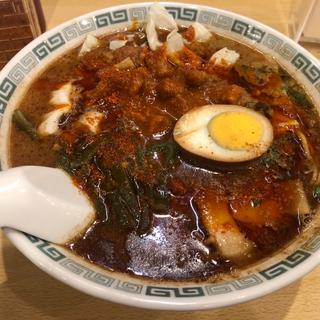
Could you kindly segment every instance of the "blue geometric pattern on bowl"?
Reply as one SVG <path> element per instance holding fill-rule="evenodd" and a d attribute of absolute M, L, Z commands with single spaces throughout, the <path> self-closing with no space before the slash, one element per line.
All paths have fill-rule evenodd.
<path fill-rule="evenodd" d="M 305 261 L 314 253 L 320 249 L 320 234 L 314 236 L 310 239 L 299 249 L 281 261 L 257 273 L 236 280 L 199 286 L 169 287 L 142 285 L 133 281 L 123 281 L 92 270 L 76 261 L 67 257 L 53 245 L 48 242 L 27 234 L 24 234 L 35 247 L 52 260 L 67 270 L 101 286 L 110 287 L 133 294 L 171 298 L 170 297 L 180 298 L 222 295 L 233 291 L 237 291 L 256 286 L 266 281 L 276 278 Z M 71 23 L 55 34 L 38 44 L 23 56 L 8 72 L 0 84 L 0 123 L 7 104 L 17 87 L 21 82 L 38 63 L 53 52 L 67 43 L 85 34 L 109 25 L 114 25 L 137 20 L 144 20 L 148 10 L 148 6 L 141 6 L 118 10 L 110 10 L 106 9 L 105 13 L 79 21 Z M 308 81 L 320 92 L 320 69 L 305 56 L 283 40 L 279 38 L 273 33 L 269 33 L 257 27 L 239 19 L 235 19 L 227 14 L 221 14 L 212 10 L 198 10 L 182 6 L 171 6 L 165 7 L 175 19 L 190 22 L 194 21 L 238 34 L 260 43 L 267 48 L 272 50 L 290 63 L 305 76 Z"/>
<path fill-rule="evenodd" d="M 234 22 L 231 28 L 232 31 L 239 34 L 244 36 L 248 38 L 257 42 L 261 42 L 265 35 L 265 32 L 262 30 L 256 27 L 249 25 L 249 24 L 239 20 L 234 20 Z"/>
<path fill-rule="evenodd" d="M 66 256 L 55 247 L 48 242 L 30 235 L 25 234 L 35 247 L 51 259 L 69 271 L 97 284 L 107 287 L 111 287 L 117 290 L 121 290 L 130 293 L 151 296 L 155 296 L 167 298 L 174 297 L 178 298 L 197 297 L 217 295 L 222 295 L 234 291 L 240 291 L 260 284 L 266 281 L 276 278 L 306 260 L 314 252 L 320 249 L 320 235 L 316 235 L 310 239 L 299 249 L 285 259 L 259 272 L 236 280 L 213 284 L 208 284 L 200 286 L 170 287 L 144 285 L 130 281 L 122 281 L 111 276 L 107 276 L 98 272 L 94 271 L 74 260 Z"/>

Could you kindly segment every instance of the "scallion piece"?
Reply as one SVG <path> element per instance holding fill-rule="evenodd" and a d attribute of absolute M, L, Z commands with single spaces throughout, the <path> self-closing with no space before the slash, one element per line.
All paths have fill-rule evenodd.
<path fill-rule="evenodd" d="M 16 109 L 13 114 L 13 120 L 17 127 L 21 130 L 28 134 L 30 138 L 34 140 L 37 138 L 37 134 L 35 129 L 33 126 L 25 116 L 20 110 Z"/>

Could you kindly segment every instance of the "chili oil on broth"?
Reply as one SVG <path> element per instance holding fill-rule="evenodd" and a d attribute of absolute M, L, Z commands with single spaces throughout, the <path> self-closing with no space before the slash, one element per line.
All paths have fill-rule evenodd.
<path fill-rule="evenodd" d="M 38 127 L 46 113 L 51 110 L 50 101 L 52 92 L 71 79 L 77 88 L 73 111 L 60 119 L 60 135 L 52 135 L 32 140 L 16 126 L 12 126 L 10 155 L 12 166 L 32 165 L 60 166 L 69 172 L 89 195 L 97 208 L 97 220 L 84 235 L 67 246 L 70 250 L 96 264 L 111 270 L 125 272 L 138 276 L 162 280 L 215 279 L 238 268 L 242 268 L 279 250 L 298 235 L 315 210 L 316 201 L 312 195 L 313 189 L 311 160 L 295 132 L 297 124 L 303 135 L 308 137 L 308 153 L 312 152 L 313 165 L 318 166 L 319 140 L 319 121 L 309 100 L 287 73 L 282 70 L 275 72 L 277 65 L 258 52 L 237 42 L 215 35 L 206 43 L 192 42 L 179 60 L 168 60 L 163 48 L 151 52 L 146 44 L 144 31 L 133 32 L 122 32 L 106 36 L 97 48 L 79 58 L 77 48 L 66 54 L 63 59 L 55 62 L 32 84 L 19 107 L 33 125 Z M 272 146 L 262 157 L 243 164 L 228 164 L 207 162 L 178 148 L 172 138 L 172 130 L 177 119 L 194 107 L 214 103 L 237 104 L 252 108 L 269 118 L 274 128 L 275 136 Z M 239 257 L 225 257 L 206 221 L 207 203 L 211 203 L 236 223 L 236 228 L 250 250 Z M 240 62 L 230 69 L 209 65 L 210 56 L 225 46 L 240 53 Z M 92 108 L 105 115 L 96 134 L 90 133 L 84 125 L 76 124 L 80 117 Z M 302 190 L 310 212 L 298 216 L 291 207 L 296 200 L 293 194 Z M 124 40 L 129 34 L 137 46 L 130 42 L 112 52 L 107 45 L 114 39 Z M 114 67 L 129 57 L 133 65 L 118 69 Z M 189 38 L 190 28 L 182 31 Z M 300 105 L 307 104 L 307 109 Z"/>

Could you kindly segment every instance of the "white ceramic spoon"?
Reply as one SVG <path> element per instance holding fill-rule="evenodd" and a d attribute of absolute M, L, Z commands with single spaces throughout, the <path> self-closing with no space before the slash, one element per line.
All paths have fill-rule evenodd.
<path fill-rule="evenodd" d="M 95 211 L 84 193 L 74 185 L 70 177 L 63 171 L 59 169 L 36 166 L 23 166 L 0 172 L 0 227 L 10 227 L 31 234 L 48 241 L 59 244 L 63 244 L 71 240 L 77 235 L 84 231 L 93 222 L 95 215 Z"/>

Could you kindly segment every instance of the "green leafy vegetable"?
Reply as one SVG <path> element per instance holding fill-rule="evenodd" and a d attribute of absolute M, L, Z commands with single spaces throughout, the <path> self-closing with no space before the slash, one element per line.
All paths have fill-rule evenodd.
<path fill-rule="evenodd" d="M 273 113 L 273 110 L 271 106 L 267 104 L 262 102 L 258 102 L 254 107 L 255 110 L 260 112 L 266 116 L 267 117 L 271 117 Z"/>
<path fill-rule="evenodd" d="M 295 149 L 292 149 L 292 146 L 296 146 L 297 144 L 292 133 L 289 132 L 275 139 L 272 144 L 268 151 L 262 156 L 261 160 L 263 165 L 267 168 L 272 170 L 280 177 L 284 171 L 289 171 L 293 168 L 295 163 L 294 158 Z"/>
<path fill-rule="evenodd" d="M 260 86 L 267 84 L 271 76 L 275 71 L 271 65 L 270 65 L 266 62 L 254 61 L 249 62 L 251 63 L 238 63 L 236 66 L 236 70 L 239 74 L 242 77 L 247 81 L 255 85 Z"/>
<path fill-rule="evenodd" d="M 36 129 L 33 126 L 25 116 L 20 110 L 16 109 L 13 114 L 13 120 L 17 127 L 21 130 L 28 134 L 31 139 L 35 140 L 37 137 Z"/>
<path fill-rule="evenodd" d="M 313 189 L 313 196 L 316 200 L 320 202 L 320 184 L 316 184 Z"/>
<path fill-rule="evenodd" d="M 87 166 L 92 160 L 96 154 L 100 146 L 104 143 L 110 140 L 111 135 L 108 131 L 96 137 L 92 142 L 88 142 L 86 138 L 83 138 L 78 141 L 73 149 L 73 152 L 69 155 L 63 150 L 58 154 L 57 165 L 66 171 L 70 173 L 70 171 L 74 171 L 75 169 L 80 170 L 83 166 Z"/>
<path fill-rule="evenodd" d="M 56 161 L 56 166 L 64 170 L 71 175 L 73 175 L 73 172 L 71 164 L 69 159 L 67 155 L 64 150 L 63 150 L 58 153 Z"/>
<path fill-rule="evenodd" d="M 152 145 L 145 149 L 139 145 L 136 148 L 135 154 L 127 159 L 126 165 L 116 165 L 109 168 L 99 156 L 98 149 L 110 147 L 110 134 L 97 136 L 92 141 L 92 136 L 83 137 L 78 140 L 72 150 L 68 152 L 61 148 L 57 158 L 57 166 L 62 168 L 70 174 L 77 177 L 86 189 L 90 190 L 98 215 L 103 218 L 106 216 L 114 223 L 122 228 L 142 234 L 148 231 L 152 218 L 152 212 L 160 213 L 167 212 L 169 206 L 170 196 L 166 186 L 167 179 L 175 162 L 178 158 L 175 143 L 171 141 Z M 156 182 L 150 183 L 141 183 L 134 174 L 136 169 L 144 169 L 146 161 L 150 161 L 155 156 L 155 152 L 162 163 L 157 173 Z"/>
<path fill-rule="evenodd" d="M 149 153 L 157 152 L 162 154 L 164 158 L 164 166 L 167 167 L 168 167 L 174 164 L 174 163 L 177 158 L 177 149 L 176 144 L 172 141 L 166 141 L 166 142 L 159 144 L 155 144 L 150 146 L 148 150 Z"/>
<path fill-rule="evenodd" d="M 167 210 L 169 206 L 169 194 L 167 188 L 163 185 L 144 185 L 143 187 L 145 196 L 147 197 L 147 200 L 150 205 L 154 210 L 158 212 L 162 212 Z"/>
<path fill-rule="evenodd" d="M 145 164 L 144 157 L 145 153 L 142 147 L 140 146 L 138 146 L 136 150 L 135 155 L 136 161 L 139 168 L 143 169 Z"/>
<path fill-rule="evenodd" d="M 119 222 L 122 226 L 126 228 L 135 230 L 139 233 L 143 233 L 146 232 L 146 226 L 149 226 L 150 221 L 150 217 L 149 210 L 147 205 L 141 206 L 140 199 L 142 195 L 138 192 L 140 191 L 135 188 L 134 178 L 127 173 L 125 169 L 119 166 L 120 167 L 114 167 L 110 170 L 112 178 L 115 184 L 115 187 L 108 197 L 111 203 L 112 210 L 116 215 Z"/>
<path fill-rule="evenodd" d="M 311 105 L 311 103 L 308 98 L 306 94 L 299 88 L 295 88 L 292 86 L 288 86 L 287 89 L 287 93 L 293 100 L 296 104 L 301 106 L 310 107 Z"/>
<path fill-rule="evenodd" d="M 99 141 L 95 141 L 86 147 L 82 152 L 82 153 L 77 154 L 75 158 L 70 164 L 71 168 L 74 169 L 78 168 L 85 164 L 89 163 L 92 159 L 97 151 L 97 150 L 99 146 Z"/>

